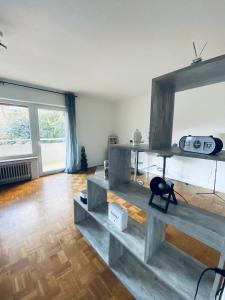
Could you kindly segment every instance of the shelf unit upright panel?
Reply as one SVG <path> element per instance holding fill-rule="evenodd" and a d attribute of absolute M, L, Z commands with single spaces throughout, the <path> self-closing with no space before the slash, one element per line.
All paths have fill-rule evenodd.
<path fill-rule="evenodd" d="M 87 183 L 87 207 L 89 211 L 91 211 L 100 205 L 106 203 L 107 201 L 107 191 L 103 186 L 99 185 L 94 182 L 90 180 L 88 180 Z"/>
<path fill-rule="evenodd" d="M 74 219 L 76 226 L 83 235 L 97 252 L 104 261 L 108 264 L 109 262 L 109 255 L 110 235 L 109 231 L 107 231 L 101 223 L 97 222 L 90 212 L 94 210 L 98 207 L 102 205 L 106 205 L 107 199 L 107 191 L 104 186 L 102 186 L 90 180 L 89 179 L 87 183 L 87 187 L 88 197 L 87 204 L 82 203 L 78 196 L 74 201 Z"/>
<path fill-rule="evenodd" d="M 109 150 L 109 188 L 111 192 L 120 197 L 126 200 L 132 204 L 140 208 L 145 209 L 148 203 L 144 203 L 140 197 L 140 199 L 137 197 L 136 188 L 138 188 L 140 193 L 140 184 L 139 186 L 131 182 L 131 149 L 125 148 L 115 147 L 112 145 Z M 149 256 L 146 256 L 146 252 L 149 247 L 149 233 L 148 218 L 144 228 L 144 245 L 141 253 L 140 251 L 134 251 L 139 255 L 135 255 L 143 261 L 146 262 Z M 143 188 L 143 193 L 144 195 L 147 189 Z M 130 247 L 130 251 L 132 252 L 132 247 Z"/>
<path fill-rule="evenodd" d="M 174 111 L 174 105 L 175 93 L 173 85 L 169 85 L 166 83 L 162 84 L 160 81 L 152 80 L 151 112 L 151 116 L 150 120 L 151 124 L 150 126 L 149 145 L 149 149 L 162 149 L 166 150 L 170 149 L 172 140 L 173 121 Z"/>
<path fill-rule="evenodd" d="M 146 238 L 145 257 L 145 262 L 148 263 L 148 262 L 153 255 L 159 248 L 164 241 L 165 239 L 165 226 L 166 224 L 160 220 L 156 218 L 147 210 L 146 215 L 147 213 L 147 226 L 148 230 L 146 230 Z"/>
<path fill-rule="evenodd" d="M 109 189 L 113 189 L 117 187 L 119 185 L 125 183 L 129 183 L 130 181 L 131 167 L 131 153 L 130 149 L 123 149 L 125 148 L 111 147 L 110 145 L 109 156 Z"/>
<path fill-rule="evenodd" d="M 125 251 L 125 249 L 123 245 L 114 235 L 110 234 L 109 247 L 109 266 L 113 266 L 118 260 L 119 259 L 121 258 Z"/>

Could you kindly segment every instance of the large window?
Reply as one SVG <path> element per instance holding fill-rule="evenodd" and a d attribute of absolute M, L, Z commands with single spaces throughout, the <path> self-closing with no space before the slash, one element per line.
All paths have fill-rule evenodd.
<path fill-rule="evenodd" d="M 25 157 L 34 156 L 38 157 L 40 175 L 53 173 L 65 169 L 66 155 L 66 110 L 62 107 L 35 104 L 22 102 L 10 101 L 7 104 L 2 101 L 0 104 L 0 159 L 5 159 Z"/>
<path fill-rule="evenodd" d="M 29 111 L 27 107 L 18 106 L 1 104 L 0 102 L 0 157 L 7 157 L 23 155 L 32 154 L 31 132 L 30 128 Z"/>

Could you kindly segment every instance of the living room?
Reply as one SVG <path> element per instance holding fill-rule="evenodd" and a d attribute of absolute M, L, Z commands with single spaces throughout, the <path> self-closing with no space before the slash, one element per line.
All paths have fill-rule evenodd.
<path fill-rule="evenodd" d="M 225 299 L 224 283 L 225 191 L 225 151 L 224 102 L 225 80 L 224 2 L 175 0 L 171 1 L 127 0 L 25 1 L 2 1 L 0 15 L 0 242 L 0 299 L 114 299 Z M 125 227 L 121 230 L 109 219 L 111 207 L 120 218 L 125 217 Z"/>

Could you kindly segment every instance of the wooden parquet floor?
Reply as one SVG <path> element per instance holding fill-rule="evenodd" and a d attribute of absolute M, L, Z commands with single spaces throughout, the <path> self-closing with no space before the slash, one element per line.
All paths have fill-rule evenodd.
<path fill-rule="evenodd" d="M 78 174 L 72 175 L 64 174 L 52 175 L 54 176 L 43 177 L 34 181 L 3 188 L 0 192 L 0 300 L 22 299 L 26 300 L 31 299 L 49 299 L 65 300 L 63 299 L 94 300 L 128 300 L 133 298 L 122 284 L 118 280 L 74 226 L 73 213 L 73 196 L 86 186 L 86 178 L 88 174 Z M 167 239 L 182 249 L 208 265 L 213 266 L 218 262 L 218 253 L 214 250 L 191 238 L 167 225 Z M 212 196 L 195 196 L 196 188 L 179 183 L 175 186 L 179 192 L 183 194 L 190 203 L 201 207 L 219 214 L 225 215 L 225 203 Z M 117 201 L 122 205 L 128 208 L 130 215 L 140 222 L 145 222 L 145 214 L 139 209 L 132 206 L 123 200 L 109 193 L 108 201 Z"/>

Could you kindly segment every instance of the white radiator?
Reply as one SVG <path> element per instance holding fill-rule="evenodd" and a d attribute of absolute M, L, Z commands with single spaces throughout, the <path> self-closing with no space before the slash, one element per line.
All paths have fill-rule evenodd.
<path fill-rule="evenodd" d="M 12 164 L 6 164 L 0 165 L 0 185 L 28 180 L 29 180 L 32 178 L 31 167 L 31 161 L 26 161 L 24 162 L 15 162 Z"/>

